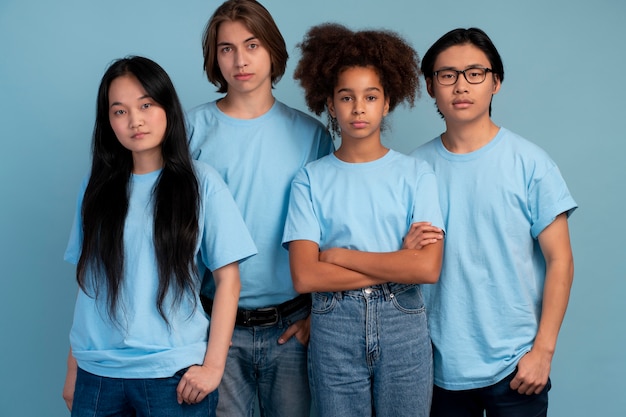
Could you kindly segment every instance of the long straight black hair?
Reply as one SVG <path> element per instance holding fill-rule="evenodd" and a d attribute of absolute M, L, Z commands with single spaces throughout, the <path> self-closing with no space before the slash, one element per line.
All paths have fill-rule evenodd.
<path fill-rule="evenodd" d="M 102 290 L 106 290 L 108 314 L 113 320 L 117 321 L 116 311 L 120 305 L 120 294 L 123 280 L 134 278 L 124 276 L 124 265 L 125 261 L 123 240 L 124 228 L 129 202 L 129 182 L 133 168 L 132 152 L 122 146 L 115 135 L 109 120 L 109 91 L 112 81 L 121 76 L 132 76 L 137 79 L 151 98 L 163 108 L 166 114 L 167 125 L 162 144 L 163 168 L 153 191 L 154 223 L 153 235 L 159 282 L 156 305 L 161 317 L 168 322 L 165 312 L 164 301 L 169 290 L 174 291 L 173 306 L 177 305 L 189 292 L 197 290 L 197 269 L 195 265 L 196 247 L 199 234 L 199 199 L 198 182 L 194 172 L 188 148 L 183 111 L 172 82 L 166 72 L 155 62 L 144 57 L 132 56 L 114 61 L 107 69 L 100 83 L 97 99 L 96 119 L 93 135 L 91 173 L 82 204 L 82 220 L 83 238 L 81 255 L 77 267 L 77 280 L 81 289 L 86 292 L 88 287 L 95 291 L 94 297 L 98 297 Z"/>

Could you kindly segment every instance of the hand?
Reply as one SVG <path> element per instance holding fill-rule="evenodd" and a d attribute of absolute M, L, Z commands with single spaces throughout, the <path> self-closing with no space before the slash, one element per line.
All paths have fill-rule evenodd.
<path fill-rule="evenodd" d="M 65 383 L 63 389 L 62 395 L 68 409 L 71 413 L 73 403 L 74 391 L 75 393 L 76 372 L 71 373 L 68 369 L 68 373 L 66 375 Z"/>
<path fill-rule="evenodd" d="M 177 390 L 177 399 L 178 403 L 195 404 L 200 402 L 206 398 L 210 393 L 217 389 L 223 375 L 223 370 L 214 369 L 207 365 L 193 365 L 186 371 L 178 385 Z"/>
<path fill-rule="evenodd" d="M 542 353 L 538 350 L 532 350 L 520 359 L 517 368 L 517 372 L 510 384 L 511 389 L 516 390 L 518 393 L 527 395 L 538 394 L 543 390 L 547 383 L 550 372 L 552 355 L 546 353 Z"/>
<path fill-rule="evenodd" d="M 73 404 L 73 399 L 75 391 L 75 387 L 77 375 L 78 366 L 76 360 L 72 355 L 71 349 L 67 360 L 67 368 L 66 377 L 63 389 L 62 396 L 64 400 L 69 411 L 71 412 Z"/>
<path fill-rule="evenodd" d="M 308 345 L 310 333 L 310 315 L 306 319 L 300 320 L 294 323 L 290 326 L 287 329 L 280 337 L 278 340 L 278 344 L 285 344 L 293 335 L 304 346 Z"/>
<path fill-rule="evenodd" d="M 402 249 L 421 249 L 427 245 L 435 243 L 444 238 L 443 230 L 434 226 L 429 222 L 415 222 L 417 223 L 412 223 L 407 234 L 403 240 Z"/>

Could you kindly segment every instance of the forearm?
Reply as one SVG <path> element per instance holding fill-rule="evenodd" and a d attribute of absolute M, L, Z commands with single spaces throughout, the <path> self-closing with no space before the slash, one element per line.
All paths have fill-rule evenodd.
<path fill-rule="evenodd" d="M 347 249 L 335 248 L 321 253 L 320 259 L 327 262 L 367 275 L 386 282 L 409 283 L 434 283 L 438 280 L 441 268 L 443 248 L 443 243 L 440 241 L 418 250 L 412 249 L 402 249 L 398 251 L 385 253 L 377 252 L 365 252 Z"/>
<path fill-rule="evenodd" d="M 300 293 L 304 293 L 326 291 L 336 291 L 351 290 L 383 283 L 386 281 L 372 277 L 362 273 L 329 263 L 320 261 L 319 256 L 320 256 L 318 246 L 314 242 L 308 241 L 292 241 L 289 246 L 291 271 L 295 289 Z"/>
<path fill-rule="evenodd" d="M 546 277 L 544 285 L 542 305 L 542 312 L 537 335 L 532 349 L 545 352 L 552 356 L 556 346 L 558 334 L 566 312 L 573 280 L 574 268 L 573 257 L 569 237 L 569 233 L 566 214 L 560 214 L 539 236 L 539 242 L 546 261 Z"/>
<path fill-rule="evenodd" d="M 229 348 L 233 334 L 241 284 L 240 286 L 238 263 L 233 263 L 213 272 L 214 278 L 216 281 L 216 289 L 211 316 L 209 335 L 206 354 L 204 359 L 203 366 L 209 367 L 215 371 L 220 373 L 220 378 L 223 373 Z"/>
<path fill-rule="evenodd" d="M 547 269 L 543 295 L 542 312 L 537 335 L 532 349 L 538 349 L 548 354 L 553 355 L 556 347 L 558 335 L 565 315 L 569 299 L 571 287 L 573 280 L 573 262 L 565 260 L 563 262 L 555 263 L 551 263 Z"/>

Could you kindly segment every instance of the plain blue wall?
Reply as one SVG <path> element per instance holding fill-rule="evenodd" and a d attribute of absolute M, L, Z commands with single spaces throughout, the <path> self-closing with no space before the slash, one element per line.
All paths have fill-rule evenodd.
<path fill-rule="evenodd" d="M 490 34 L 504 59 L 506 75 L 502 90 L 494 100 L 494 120 L 541 145 L 557 161 L 580 207 L 570 221 L 577 272 L 569 309 L 559 341 L 552 374 L 551 417 L 624 415 L 626 400 L 623 389 L 626 361 L 623 351 L 626 340 L 625 226 L 621 208 L 624 203 L 626 136 L 624 132 L 625 68 L 623 21 L 626 11 L 623 0 L 531 0 L 512 2 L 497 1 L 333 0 L 300 1 L 268 0 L 263 3 L 271 11 L 284 34 L 292 57 L 285 76 L 274 92 L 278 98 L 305 111 L 301 92 L 291 77 L 298 56 L 295 46 L 309 26 L 325 21 L 337 21 L 356 28 L 392 28 L 408 38 L 421 55 L 440 35 L 455 27 L 480 26 Z M 87 169 L 97 84 L 110 60 L 129 54 L 143 54 L 156 60 L 171 74 L 186 109 L 216 97 L 213 87 L 203 78 L 200 39 L 206 21 L 219 2 L 213 1 L 118 0 L 100 1 L 70 0 L 0 0 L 0 322 L 2 387 L 0 391 L 0 417 L 67 416 L 61 394 L 75 292 L 74 269 L 62 261 L 79 181 Z M 392 117 L 388 145 L 405 153 L 441 132 L 443 125 L 426 93 L 413 109 L 398 108 Z"/>

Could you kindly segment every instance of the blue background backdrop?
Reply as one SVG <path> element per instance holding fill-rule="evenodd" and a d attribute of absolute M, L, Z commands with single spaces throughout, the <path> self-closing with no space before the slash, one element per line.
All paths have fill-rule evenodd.
<path fill-rule="evenodd" d="M 340 0 L 293 1 L 269 0 L 264 1 L 285 36 L 291 56 L 286 74 L 274 92 L 278 99 L 306 111 L 299 87 L 291 79 L 298 56 L 295 46 L 309 26 L 326 21 L 337 21 L 355 28 L 392 28 L 410 40 L 421 56 L 432 42 L 451 28 L 477 26 L 487 31 L 500 51 L 506 67 L 502 91 L 494 98 L 494 121 L 538 143 L 557 161 L 580 208 L 570 221 L 576 267 L 575 282 L 553 365 L 550 416 L 561 417 L 625 415 L 626 401 L 623 391 L 626 302 L 624 219 L 620 208 L 624 201 L 625 160 L 624 103 L 626 92 L 623 19 L 626 15 L 626 3 L 620 0 L 530 0 L 509 3 L 492 0 L 417 2 L 413 0 L 366 1 Z M 87 170 L 97 87 L 102 73 L 111 60 L 128 54 L 141 54 L 156 60 L 170 73 L 186 109 L 217 97 L 202 71 L 201 35 L 207 20 L 219 2 L 195 0 L 174 1 L 158 0 L 0 0 L 0 322 L 2 386 L 0 393 L 0 416 L 67 416 L 61 394 L 75 292 L 74 268 L 62 261 L 79 181 Z M 425 91 L 415 109 L 398 108 L 392 116 L 386 144 L 405 153 L 441 132 L 444 126 Z"/>

